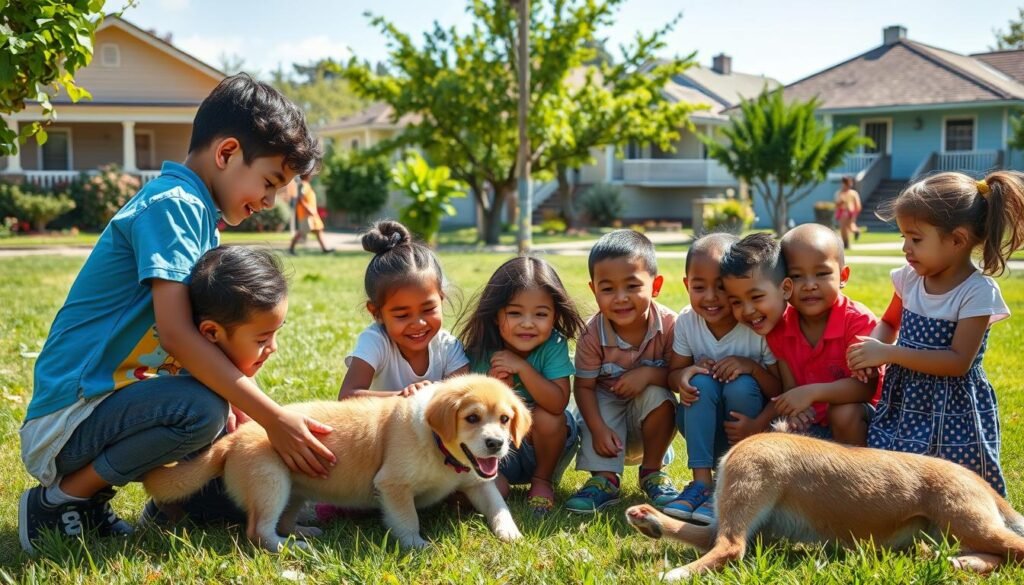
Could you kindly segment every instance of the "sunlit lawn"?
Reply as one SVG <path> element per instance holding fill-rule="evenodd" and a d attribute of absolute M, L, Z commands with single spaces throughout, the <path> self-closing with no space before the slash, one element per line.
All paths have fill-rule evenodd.
<path fill-rule="evenodd" d="M 624 502 L 593 518 L 557 511 L 542 523 L 529 518 L 520 491 L 514 495 L 513 512 L 527 538 L 517 545 L 501 544 L 490 535 L 480 517 L 440 507 L 423 513 L 423 535 L 437 545 L 424 552 L 400 554 L 376 517 L 332 524 L 310 553 L 269 554 L 251 547 L 237 528 L 190 529 L 173 534 L 150 529 L 126 540 L 45 546 L 45 556 L 34 561 L 21 554 L 16 531 L 17 497 L 31 482 L 20 464 L 17 433 L 31 390 L 32 355 L 43 343 L 48 327 L 83 259 L 58 257 L 0 259 L 0 295 L 4 299 L 0 333 L 0 477 L 0 580 L 16 582 L 91 583 L 293 582 L 318 583 L 653 583 L 659 570 L 695 559 L 694 550 L 646 539 L 630 529 L 623 520 L 624 507 L 643 501 L 633 470 L 626 472 Z M 335 397 L 344 372 L 343 358 L 369 320 L 363 308 L 362 277 L 368 254 L 321 256 L 312 254 L 286 259 L 292 283 L 288 321 L 280 336 L 280 351 L 260 373 L 259 384 L 281 402 Z M 947 548 L 896 553 L 867 549 L 851 552 L 783 545 L 757 552 L 721 575 L 722 582 L 767 583 L 899 583 L 959 580 L 946 565 Z M 1020 357 L 1024 352 L 1024 279 L 1016 275 L 1000 282 L 1015 317 L 994 327 L 985 366 L 1001 400 L 1004 463 L 1012 502 L 1021 504 L 1024 463 L 1024 369 Z M 462 304 L 506 257 L 501 255 L 444 253 L 441 259 L 455 286 L 446 324 L 451 325 Z M 847 293 L 881 313 L 891 294 L 886 267 L 855 266 Z M 549 257 L 586 313 L 593 309 L 583 257 Z M 687 299 L 681 283 L 682 259 L 664 259 L 660 267 L 668 279 L 660 300 L 676 310 Z M 114 506 L 127 518 L 135 520 L 145 500 L 141 489 L 136 484 L 123 489 Z M 560 503 L 584 482 L 584 473 L 570 472 L 558 490 Z M 996 577 L 995 582 L 1024 582 L 1024 570 L 1010 568 Z M 681 485 L 689 476 L 681 456 L 669 469 Z M 683 442 L 676 440 L 676 454 L 685 454 Z"/>

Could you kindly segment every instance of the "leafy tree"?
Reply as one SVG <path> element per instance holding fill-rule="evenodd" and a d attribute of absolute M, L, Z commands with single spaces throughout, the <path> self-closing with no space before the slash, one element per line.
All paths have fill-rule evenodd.
<path fill-rule="evenodd" d="M 851 126 L 830 133 L 814 116 L 819 102 L 815 99 L 805 102 L 785 102 L 781 88 L 741 102 L 741 112 L 722 132 L 728 140 L 723 144 L 703 136 L 709 157 L 721 163 L 733 176 L 749 183 L 764 201 L 772 217 L 775 232 L 781 236 L 786 230 L 790 206 L 808 196 L 815 186 L 825 179 L 828 171 L 842 164 L 845 157 L 862 145 L 872 145 L 871 139 L 858 136 L 859 130 Z"/>
<path fill-rule="evenodd" d="M 325 59 L 305 65 L 293 64 L 294 75 L 290 77 L 280 70 L 272 73 L 272 84 L 285 95 L 304 109 L 309 122 L 315 125 L 324 124 L 355 113 L 367 106 L 368 102 L 357 95 L 350 86 L 350 82 L 342 77 L 343 67 L 331 59 Z"/>
<path fill-rule="evenodd" d="M 465 197 L 465 192 L 458 181 L 451 179 L 450 168 L 442 166 L 431 168 L 418 152 L 412 151 L 403 162 L 398 163 L 392 171 L 392 181 L 395 186 L 412 200 L 400 210 L 400 220 L 415 235 L 430 245 L 434 245 L 444 216 L 454 216 L 457 212 L 449 200 L 459 197 Z"/>
<path fill-rule="evenodd" d="M 325 187 L 325 193 L 329 209 L 347 212 L 357 224 L 365 223 L 367 217 L 381 209 L 387 202 L 391 177 L 390 166 L 385 158 L 378 156 L 361 156 L 357 153 L 346 152 L 331 155 L 326 159 L 320 180 Z"/>
<path fill-rule="evenodd" d="M 421 46 L 380 16 L 370 20 L 390 40 L 389 76 L 381 76 L 353 59 L 345 74 L 360 95 L 392 105 L 397 117 L 412 113 L 420 116 L 397 137 L 378 146 L 383 150 L 416 144 L 432 162 L 450 167 L 452 176 L 470 187 L 483 214 L 482 235 L 486 243 L 497 243 L 501 228 L 501 211 L 507 199 L 515 194 L 517 181 L 517 69 L 515 8 L 508 0 L 468 0 L 473 22 L 463 33 L 436 23 L 432 31 L 426 32 Z M 678 129 L 687 124 L 690 105 L 668 103 L 660 90 L 668 80 L 691 64 L 689 58 L 655 62 L 654 54 L 664 46 L 662 39 L 675 22 L 649 35 L 638 35 L 614 62 L 599 58 L 598 30 L 613 23 L 613 13 L 624 0 L 536 0 L 531 3 L 530 26 L 531 73 L 529 129 L 531 167 L 536 177 L 552 177 L 558 169 L 575 168 L 591 161 L 593 147 L 624 144 L 628 141 L 655 142 L 666 148 L 678 137 Z"/>
<path fill-rule="evenodd" d="M 996 45 L 995 50 L 1003 50 L 1020 49 L 1024 48 L 1024 8 L 1018 8 L 1018 16 L 1016 20 L 1012 19 L 1008 22 L 1008 31 L 1004 33 L 1001 29 L 996 29 L 992 32 L 996 35 Z"/>
<path fill-rule="evenodd" d="M 73 77 L 76 71 L 88 64 L 92 58 L 94 33 L 103 16 L 104 0 L 0 0 L 0 113 L 13 114 L 23 110 L 28 99 L 37 101 L 47 119 L 53 119 L 54 109 L 49 99 L 62 88 L 73 101 L 91 97 L 88 91 L 76 85 Z M 40 144 L 45 143 L 47 136 L 41 123 L 35 122 L 23 126 L 19 135 L 0 118 L 0 154 L 16 153 L 18 139 L 24 140 L 34 135 Z"/>

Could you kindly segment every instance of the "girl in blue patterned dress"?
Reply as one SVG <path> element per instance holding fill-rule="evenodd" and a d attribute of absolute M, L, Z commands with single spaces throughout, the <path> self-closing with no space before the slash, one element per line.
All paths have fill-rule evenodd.
<path fill-rule="evenodd" d="M 870 447 L 937 456 L 973 469 L 1003 496 L 1007 495 L 999 458 L 1000 436 L 996 398 L 982 365 L 990 325 L 1010 316 L 994 276 L 1004 273 L 1009 256 L 1024 244 L 1024 175 L 1013 172 L 995 172 L 979 182 L 961 173 L 940 173 L 911 184 L 894 201 L 888 215 L 895 218 L 904 239 L 903 249 L 909 265 L 891 272 L 895 292 L 887 311 L 869 339 L 865 337 L 848 349 L 848 366 L 862 377 L 869 369 L 886 365 L 882 396 L 869 426 L 868 443 Z M 980 270 L 972 260 L 972 251 L 982 248 Z"/>

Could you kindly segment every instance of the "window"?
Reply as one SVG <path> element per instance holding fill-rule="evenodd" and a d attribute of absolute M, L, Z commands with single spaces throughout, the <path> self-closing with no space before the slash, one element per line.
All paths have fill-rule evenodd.
<path fill-rule="evenodd" d="M 100 59 L 102 67 L 120 67 L 120 53 L 118 44 L 106 43 L 100 46 Z"/>
<path fill-rule="evenodd" d="M 40 147 L 40 161 L 42 170 L 72 170 L 71 157 L 71 150 L 70 129 L 51 129 L 47 130 L 48 136 L 47 142 Z"/>
<path fill-rule="evenodd" d="M 874 122 L 865 122 L 863 128 L 863 134 L 874 142 L 874 146 L 864 146 L 864 153 L 869 154 L 886 154 L 888 142 L 888 122 L 884 121 L 876 121 Z"/>
<path fill-rule="evenodd" d="M 136 165 L 139 170 L 154 170 L 158 168 L 156 164 L 155 155 L 155 134 L 153 130 L 135 130 L 135 137 Z"/>
<path fill-rule="evenodd" d="M 969 119 L 947 119 L 945 122 L 945 138 L 944 151 L 972 151 L 974 148 L 974 118 Z"/>
<path fill-rule="evenodd" d="M 350 147 L 352 151 L 358 151 L 360 146 L 359 141 L 358 139 L 353 139 L 352 141 L 351 139 Z"/>

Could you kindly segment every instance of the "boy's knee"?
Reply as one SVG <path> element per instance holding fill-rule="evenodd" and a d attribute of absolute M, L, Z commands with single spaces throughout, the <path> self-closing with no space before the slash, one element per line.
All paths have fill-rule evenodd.
<path fill-rule="evenodd" d="M 567 421 L 565 413 L 553 414 L 541 408 L 537 407 L 532 410 L 532 422 L 531 433 L 535 435 L 548 436 L 561 432 L 565 432 Z"/>
<path fill-rule="evenodd" d="M 827 413 L 828 420 L 833 436 L 837 441 L 849 444 L 862 445 L 866 442 L 867 421 L 865 415 L 865 406 L 860 403 L 850 403 L 846 404 L 834 404 L 829 406 Z"/>
<path fill-rule="evenodd" d="M 205 387 L 189 394 L 187 423 L 189 434 L 199 442 L 210 443 L 223 432 L 229 413 L 229 404 L 220 396 Z"/>
<path fill-rule="evenodd" d="M 732 381 L 725 384 L 722 392 L 728 397 L 732 397 L 761 396 L 761 389 L 755 378 L 749 374 L 742 374 Z"/>
<path fill-rule="evenodd" d="M 702 395 L 713 392 L 722 384 L 710 375 L 706 374 L 698 374 L 691 377 L 690 384 L 699 390 Z"/>

